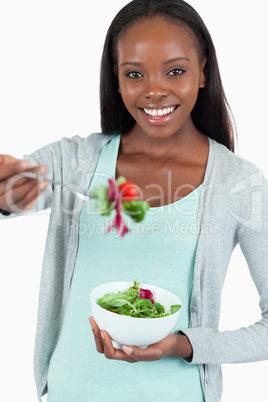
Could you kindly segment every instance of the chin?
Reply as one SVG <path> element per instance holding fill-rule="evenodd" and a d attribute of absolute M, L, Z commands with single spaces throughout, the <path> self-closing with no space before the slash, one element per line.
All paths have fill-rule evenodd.
<path fill-rule="evenodd" d="M 166 128 L 168 127 L 160 126 L 158 127 L 154 127 L 151 129 L 146 128 L 142 128 L 143 133 L 149 137 L 151 138 L 160 139 L 167 139 L 179 134 L 180 130 L 180 128 L 175 129 L 177 130 L 171 130 Z"/>

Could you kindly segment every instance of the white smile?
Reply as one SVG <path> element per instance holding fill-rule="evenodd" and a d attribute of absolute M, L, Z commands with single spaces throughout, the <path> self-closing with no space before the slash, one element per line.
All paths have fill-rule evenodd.
<path fill-rule="evenodd" d="M 160 109 L 152 109 L 142 108 L 143 111 L 148 115 L 152 117 L 160 117 L 168 115 L 174 111 L 177 107 L 178 106 L 171 106 L 173 107 L 168 107 Z"/>

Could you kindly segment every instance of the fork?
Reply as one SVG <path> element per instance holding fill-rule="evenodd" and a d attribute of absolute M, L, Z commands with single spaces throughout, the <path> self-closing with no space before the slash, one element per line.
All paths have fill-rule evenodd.
<path fill-rule="evenodd" d="M 51 179 L 50 179 L 45 176 L 39 175 L 33 172 L 20 172 L 19 175 L 28 178 L 30 178 L 45 181 L 47 181 L 52 184 L 61 186 L 63 190 L 64 189 L 70 191 L 79 198 L 83 200 L 88 200 L 91 198 L 97 198 L 93 196 L 86 190 L 78 189 L 77 190 L 77 185 L 73 184 L 67 184 Z"/>

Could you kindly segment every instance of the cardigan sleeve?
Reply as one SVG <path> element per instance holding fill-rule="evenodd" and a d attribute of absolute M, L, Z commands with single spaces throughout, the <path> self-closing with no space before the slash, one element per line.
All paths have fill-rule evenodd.
<path fill-rule="evenodd" d="M 262 319 L 253 324 L 248 327 L 243 327 L 237 330 L 223 331 L 211 328 L 191 328 L 181 331 L 187 336 L 193 347 L 193 353 L 192 364 L 210 364 L 239 363 L 259 361 L 268 359 L 268 181 L 258 172 L 248 176 L 247 180 L 248 184 L 245 189 L 241 204 L 241 211 L 237 219 L 236 234 L 237 240 L 240 246 L 249 268 L 250 274 L 258 292 L 260 299 L 259 304 L 262 314 Z"/>

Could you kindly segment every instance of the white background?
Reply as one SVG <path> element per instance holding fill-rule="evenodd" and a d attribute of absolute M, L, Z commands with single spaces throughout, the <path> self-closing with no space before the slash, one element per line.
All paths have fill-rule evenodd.
<path fill-rule="evenodd" d="M 69 137 L 77 134 L 83 137 L 100 129 L 99 120 L 98 88 L 100 59 L 105 33 L 114 15 L 127 1 L 99 1 L 19 0 L 7 1 L 1 0 L 0 7 L 0 153 L 6 153 L 19 157 L 63 136 Z M 266 155 L 268 74 L 267 45 L 268 30 L 266 18 L 266 5 L 264 1 L 234 0 L 191 0 L 190 2 L 202 16 L 212 35 L 217 51 L 223 81 L 228 99 L 236 119 L 239 137 L 239 146 L 237 153 L 258 165 L 268 178 L 268 163 Z M 32 402 L 36 400 L 32 368 L 33 351 L 40 273 L 49 215 L 45 212 L 37 215 L 0 222 L 1 259 L 0 264 L 0 295 L 1 317 L 0 360 L 1 376 L 0 399 L 6 402 Z M 237 248 L 232 258 L 222 297 L 221 329 L 234 329 L 252 324 L 260 318 L 257 293 L 252 283 L 242 255 Z M 267 401 L 267 383 L 268 362 L 223 366 L 224 382 L 223 402 L 244 401 Z"/>

